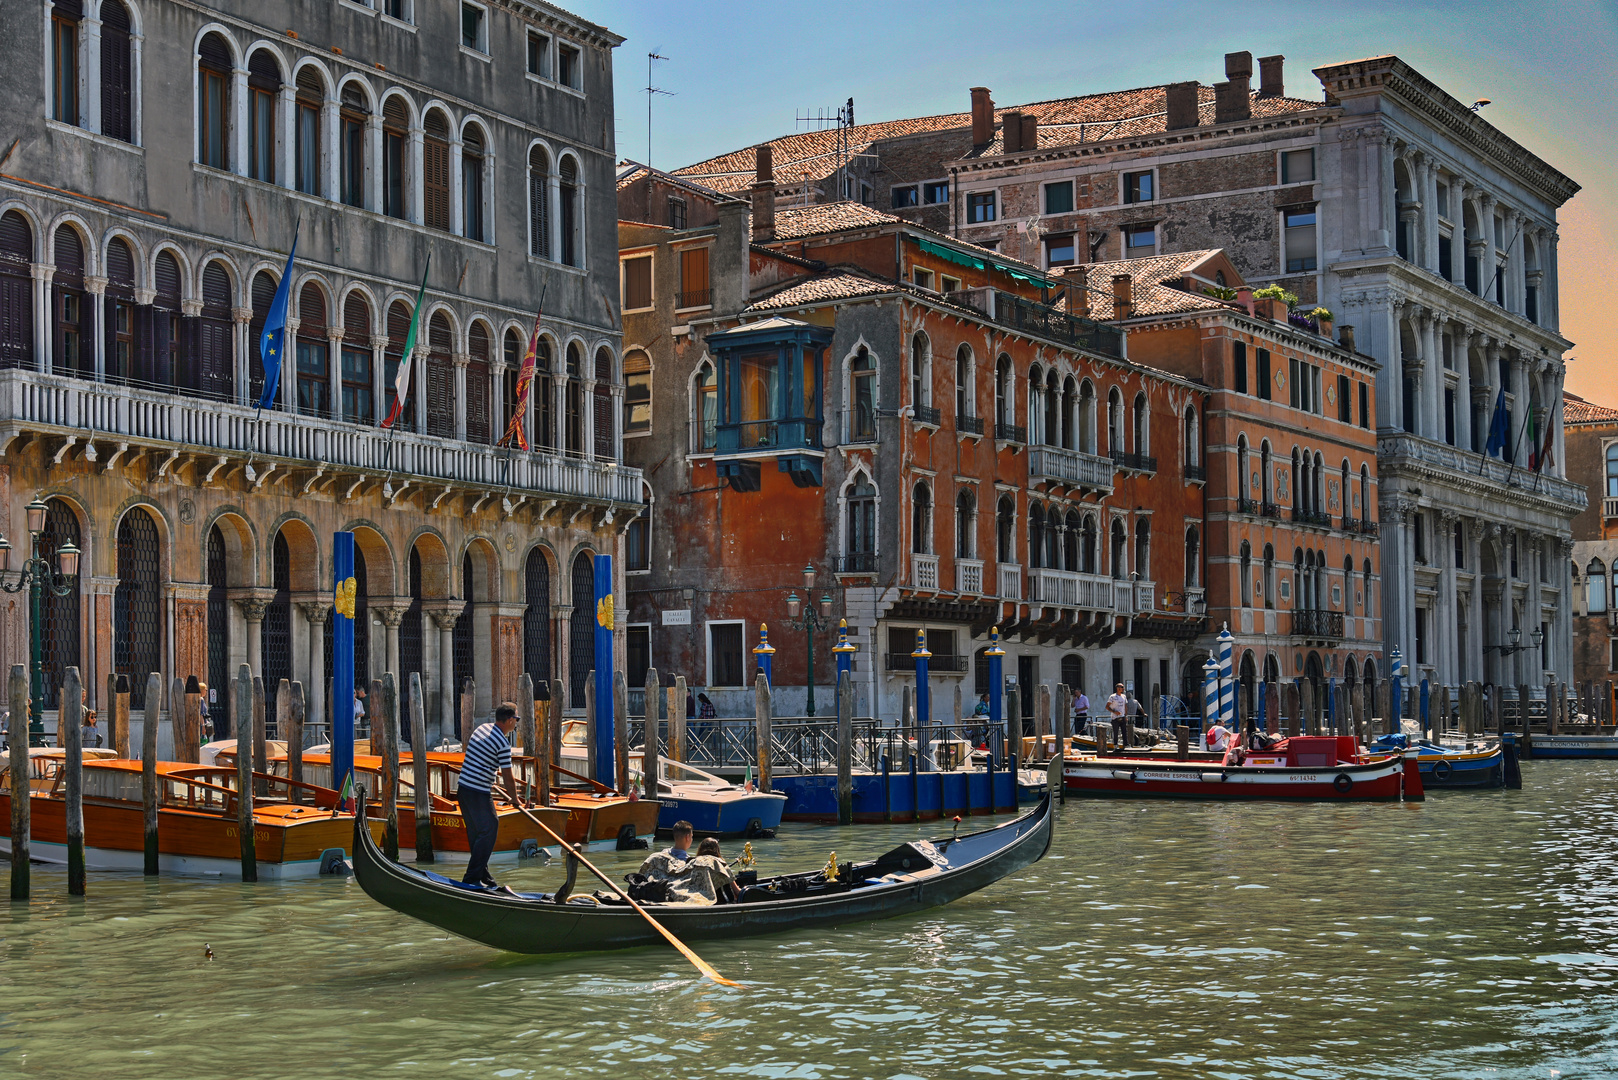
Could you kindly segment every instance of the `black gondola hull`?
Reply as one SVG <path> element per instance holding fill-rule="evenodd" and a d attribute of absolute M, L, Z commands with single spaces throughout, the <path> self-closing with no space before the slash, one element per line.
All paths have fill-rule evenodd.
<path fill-rule="evenodd" d="M 887 881 L 839 892 L 715 906 L 647 905 L 647 910 L 675 935 L 685 941 L 740 937 L 870 921 L 908 914 L 946 904 L 981 889 L 1041 859 L 1051 843 L 1053 809 L 1048 795 L 1032 812 L 1002 826 L 950 840 L 934 841 L 950 865 L 895 881 Z M 385 858 L 364 827 L 356 828 L 354 867 L 356 880 L 369 895 L 383 905 L 463 937 L 505 951 L 535 954 L 604 950 L 667 944 L 645 919 L 628 907 L 567 904 L 462 888 Z"/>

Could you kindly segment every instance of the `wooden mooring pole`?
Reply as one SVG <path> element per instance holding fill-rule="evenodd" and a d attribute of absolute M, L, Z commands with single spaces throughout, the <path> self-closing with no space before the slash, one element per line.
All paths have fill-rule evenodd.
<path fill-rule="evenodd" d="M 287 743 L 288 767 L 288 778 L 295 782 L 303 782 L 303 744 L 307 710 L 304 686 L 301 681 L 292 681 L 290 688 L 291 705 L 289 712 L 288 729 L 282 733 Z M 290 789 L 290 798 L 296 804 L 301 804 L 304 797 L 302 791 L 296 787 Z"/>
<path fill-rule="evenodd" d="M 660 676 L 655 667 L 648 667 L 644 686 L 643 705 L 645 735 L 643 739 L 643 762 L 645 775 L 649 778 L 648 783 L 651 793 L 655 793 L 655 780 L 659 773 L 658 759 L 661 755 L 663 744 L 660 731 L 660 703 L 662 698 Z"/>
<path fill-rule="evenodd" d="M 177 760 L 196 764 L 200 759 L 200 747 L 204 739 L 201 716 L 202 700 L 202 685 L 197 676 L 193 675 L 186 678 L 183 702 L 183 749 L 177 748 L 176 755 Z"/>
<path fill-rule="evenodd" d="M 627 684 L 624 672 L 620 669 L 614 672 L 612 709 L 614 738 L 614 760 L 616 784 L 618 791 L 627 794 L 631 789 L 629 762 L 627 696 Z M 644 769 L 641 787 L 645 786 Z M 651 788 L 655 794 L 655 782 Z"/>
<path fill-rule="evenodd" d="M 83 896 L 86 890 L 85 871 L 83 807 L 83 781 L 81 731 L 83 707 L 83 690 L 77 666 L 70 666 L 66 669 L 59 711 L 59 740 L 65 749 L 65 782 L 64 786 L 68 884 L 68 895 Z"/>
<path fill-rule="evenodd" d="M 381 755 L 381 799 L 384 824 L 383 851 L 390 860 L 398 861 L 399 839 L 398 803 L 400 760 L 400 735 L 397 718 L 388 714 L 384 700 L 386 692 L 382 680 L 372 680 L 368 693 L 368 707 L 372 737 L 372 750 Z M 413 745 L 413 759 L 420 751 Z"/>
<path fill-rule="evenodd" d="M 30 823 L 31 800 L 25 793 L 31 793 L 28 751 L 29 747 L 28 726 L 30 691 L 28 677 L 24 665 L 12 665 L 8 686 L 10 711 L 9 740 L 9 782 L 11 818 L 11 863 L 10 884 L 12 901 L 28 901 L 30 893 Z"/>
<path fill-rule="evenodd" d="M 412 746 L 413 781 L 414 786 L 415 854 L 416 862 L 435 862 L 431 825 L 431 811 L 430 776 L 426 750 L 427 736 L 424 701 L 420 673 L 412 672 L 409 678 L 409 711 Z M 397 684 L 393 672 L 385 672 L 383 678 L 384 709 L 390 709 L 396 718 L 399 714 Z M 450 796 L 446 783 L 445 796 Z"/>
<path fill-rule="evenodd" d="M 518 781 L 527 798 L 533 798 L 532 788 L 540 770 L 541 756 L 537 742 L 536 706 L 532 676 L 524 670 L 519 677 L 517 706 L 518 710 L 518 735 L 522 754 L 529 762 L 517 770 Z M 529 764 L 534 771 L 530 779 Z"/>
<path fill-rule="evenodd" d="M 683 675 L 676 677 L 668 704 L 670 756 L 681 763 L 687 761 L 687 688 L 685 679 Z"/>
<path fill-rule="evenodd" d="M 239 665 L 236 683 L 237 746 L 236 751 L 237 777 L 237 823 L 239 839 L 242 882 L 257 882 L 254 830 L 252 768 L 252 733 L 256 727 L 255 718 L 262 715 L 261 689 L 262 681 L 254 677 L 248 664 Z"/>
<path fill-rule="evenodd" d="M 291 725 L 291 679 L 281 678 L 277 685 L 277 698 L 275 704 L 277 735 L 284 738 Z M 261 764 L 258 741 L 255 737 L 255 767 L 261 767 L 265 773 L 269 771 L 269 766 L 266 745 L 265 754 Z M 255 796 L 262 797 L 269 795 L 268 780 L 255 778 Z"/>
<path fill-rule="evenodd" d="M 158 722 L 162 683 L 160 674 L 153 672 L 148 675 L 143 716 L 142 747 L 142 784 L 144 843 L 144 875 L 154 876 L 159 873 L 160 852 L 159 841 L 159 785 L 157 769 L 158 745 Z"/>
<path fill-rule="evenodd" d="M 838 703 L 837 724 L 836 764 L 837 771 L 836 788 L 839 825 L 849 825 L 853 823 L 852 756 L 852 686 L 849 672 L 839 672 L 837 699 Z"/>
<path fill-rule="evenodd" d="M 552 712 L 555 699 L 549 698 L 535 702 L 535 723 L 533 759 L 536 771 L 536 784 L 538 804 L 542 807 L 550 805 L 551 773 L 551 749 Z"/>
<path fill-rule="evenodd" d="M 127 675 L 109 675 L 109 692 L 107 706 L 109 716 L 107 737 L 118 758 L 127 760 L 131 757 L 130 730 L 130 687 Z"/>

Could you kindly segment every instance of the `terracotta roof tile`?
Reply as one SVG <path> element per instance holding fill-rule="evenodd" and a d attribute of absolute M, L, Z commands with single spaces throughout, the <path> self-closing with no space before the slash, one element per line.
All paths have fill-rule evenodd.
<path fill-rule="evenodd" d="M 1607 424 L 1618 423 L 1618 409 L 1595 404 L 1573 394 L 1564 391 L 1563 410 L 1563 424 Z"/>
<path fill-rule="evenodd" d="M 1074 312 L 1098 320 L 1114 319 L 1112 280 L 1118 274 L 1127 274 L 1132 278 L 1131 290 L 1134 316 L 1183 313 L 1224 308 L 1227 304 L 1208 295 L 1187 292 L 1161 283 L 1181 279 L 1218 252 L 1218 248 L 1162 255 L 1147 258 L 1072 266 L 1064 276 L 1069 280 L 1078 278 L 1085 289 L 1083 296 L 1088 300 L 1089 310 Z"/>
<path fill-rule="evenodd" d="M 814 204 L 804 207 L 777 210 L 775 220 L 775 240 L 790 240 L 827 233 L 894 223 L 903 223 L 903 219 L 856 202 L 839 202 Z"/>
<path fill-rule="evenodd" d="M 853 269 L 839 268 L 814 276 L 789 283 L 778 291 L 751 304 L 746 310 L 751 312 L 788 309 L 805 305 L 877 295 L 904 290 L 900 284 L 883 280 Z"/>

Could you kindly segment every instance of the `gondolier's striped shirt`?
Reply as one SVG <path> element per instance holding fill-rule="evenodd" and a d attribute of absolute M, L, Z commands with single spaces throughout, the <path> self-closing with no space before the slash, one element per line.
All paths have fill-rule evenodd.
<path fill-rule="evenodd" d="M 464 749 L 464 761 L 459 780 L 459 786 L 482 792 L 490 792 L 497 772 L 512 767 L 511 745 L 506 736 L 495 723 L 489 722 L 477 727 Z"/>

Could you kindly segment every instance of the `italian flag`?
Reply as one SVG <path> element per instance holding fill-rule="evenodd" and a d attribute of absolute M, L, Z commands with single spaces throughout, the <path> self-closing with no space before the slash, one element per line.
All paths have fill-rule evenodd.
<path fill-rule="evenodd" d="M 400 414 L 409 393 L 414 353 L 417 341 L 424 296 L 425 284 L 430 266 L 431 257 L 429 253 L 416 298 L 403 352 L 395 380 L 393 405 L 380 427 L 390 429 Z"/>

